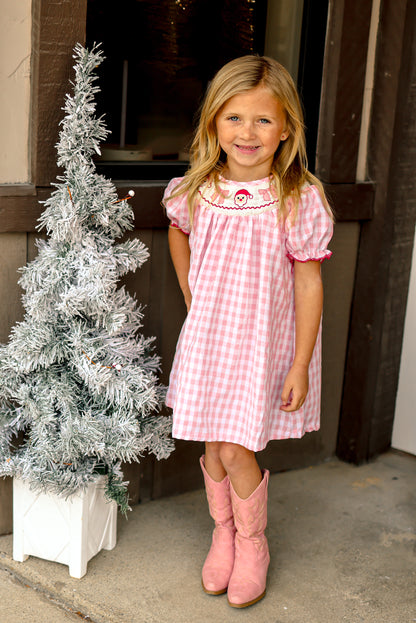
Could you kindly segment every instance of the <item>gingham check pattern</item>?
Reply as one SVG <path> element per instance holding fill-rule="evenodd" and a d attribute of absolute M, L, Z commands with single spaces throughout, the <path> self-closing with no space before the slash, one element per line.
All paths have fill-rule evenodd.
<path fill-rule="evenodd" d="M 179 337 L 166 403 L 173 408 L 173 436 L 179 439 L 234 442 L 254 451 L 262 450 L 270 439 L 301 438 L 305 432 L 317 430 L 320 424 L 321 340 L 319 334 L 310 366 L 310 388 L 304 405 L 298 412 L 288 413 L 280 410 L 282 385 L 293 360 L 295 335 L 293 261 L 322 260 L 331 256 L 327 246 L 332 234 L 332 224 L 315 186 L 305 187 L 295 224 L 288 217 L 285 227 L 278 226 L 276 213 L 277 201 L 270 194 L 269 179 L 246 183 L 221 181 L 221 193 L 212 185 L 206 184 L 202 187 L 190 237 L 191 259 L 189 282 L 193 298 L 192 305 Z M 173 224 L 189 234 L 190 229 L 185 195 L 167 201 L 180 179 L 175 177 L 166 190 L 164 199 L 168 215 Z"/>

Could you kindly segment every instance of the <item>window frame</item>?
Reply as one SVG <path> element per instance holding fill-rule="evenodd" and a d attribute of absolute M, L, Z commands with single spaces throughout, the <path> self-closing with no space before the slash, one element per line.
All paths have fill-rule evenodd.
<path fill-rule="evenodd" d="M 73 75 L 73 49 L 77 41 L 85 45 L 86 29 L 87 0 L 74 0 L 69 3 L 57 3 L 53 0 L 33 0 L 32 11 L 32 67 L 30 145 L 32 179 L 27 188 L 0 185 L 0 208 L 2 215 L 0 223 L 0 232 L 33 232 L 43 208 L 39 201 L 44 201 L 52 191 L 51 185 L 59 174 L 55 146 L 57 142 L 65 95 Z M 320 136 L 336 137 L 337 141 L 342 139 L 342 118 L 333 113 L 343 106 L 342 86 L 338 79 L 341 66 L 349 57 L 349 37 L 357 35 L 349 32 L 349 21 L 342 21 L 337 23 L 337 32 L 329 34 L 326 39 L 323 79 L 323 93 L 319 116 L 318 141 Z M 161 163 L 150 163 L 159 173 L 157 178 L 129 180 L 113 171 L 112 179 L 119 188 L 129 187 L 136 190 L 136 195 L 132 203 L 136 219 L 136 227 L 154 227 L 159 228 L 167 226 L 167 221 L 160 206 L 160 199 L 168 180 L 176 175 L 173 168 L 158 169 Z M 371 220 L 373 213 L 374 184 L 358 184 L 337 180 L 335 174 L 330 179 L 323 178 L 328 195 L 336 206 L 337 221 Z M 362 92 L 358 87 L 352 104 L 357 111 L 362 109 Z M 328 37 L 335 40 L 340 49 L 340 54 L 334 54 L 334 49 L 328 50 Z M 366 47 L 358 40 L 357 47 L 365 59 Z"/>

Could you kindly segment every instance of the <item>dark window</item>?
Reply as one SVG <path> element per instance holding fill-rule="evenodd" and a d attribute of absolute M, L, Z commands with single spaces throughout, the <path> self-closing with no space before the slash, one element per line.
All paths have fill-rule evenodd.
<path fill-rule="evenodd" d="M 101 41 L 106 60 L 100 68 L 100 93 L 97 97 L 99 114 L 105 114 L 107 126 L 111 131 L 99 166 L 116 179 L 167 179 L 184 171 L 187 166 L 187 155 L 199 107 L 208 82 L 224 63 L 238 56 L 251 53 L 269 54 L 284 63 L 297 79 L 299 58 L 303 76 L 306 55 L 299 57 L 308 6 L 307 0 L 204 0 L 122 0 L 116 3 L 112 0 L 89 0 L 87 15 L 87 46 Z M 320 90 L 322 58 L 316 78 Z"/>

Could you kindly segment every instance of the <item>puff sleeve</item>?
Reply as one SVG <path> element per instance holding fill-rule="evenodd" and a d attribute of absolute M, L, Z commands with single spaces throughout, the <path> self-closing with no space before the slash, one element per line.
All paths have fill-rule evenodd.
<path fill-rule="evenodd" d="M 188 210 L 187 197 L 187 193 L 184 193 L 171 199 L 170 196 L 183 178 L 177 177 L 179 178 L 173 178 L 169 183 L 164 193 L 162 202 L 166 209 L 167 214 L 172 226 L 181 230 L 186 234 L 189 234 L 191 229 Z"/>
<path fill-rule="evenodd" d="M 311 260 L 322 261 L 332 256 L 332 252 L 326 247 L 333 236 L 333 224 L 331 219 L 322 202 L 318 189 L 314 186 L 309 186 L 302 193 L 296 220 L 293 223 L 290 214 L 286 220 L 286 255 L 292 261 L 306 262 Z"/>

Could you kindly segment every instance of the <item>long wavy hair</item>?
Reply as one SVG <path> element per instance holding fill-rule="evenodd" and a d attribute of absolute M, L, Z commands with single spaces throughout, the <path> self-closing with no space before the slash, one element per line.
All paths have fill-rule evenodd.
<path fill-rule="evenodd" d="M 226 161 L 226 154 L 222 151 L 218 139 L 216 123 L 217 114 L 230 98 L 259 86 L 269 89 L 281 104 L 286 114 L 288 138 L 281 142 L 275 154 L 270 174 L 271 184 L 279 201 L 279 217 L 284 218 L 288 211 L 288 199 L 294 199 L 293 219 L 296 217 L 301 191 L 305 184 L 314 184 L 320 192 L 325 207 L 332 218 L 332 212 L 325 197 L 324 189 L 320 181 L 308 171 L 304 129 L 303 112 L 295 85 L 288 71 L 279 62 L 264 56 L 248 55 L 234 59 L 221 68 L 210 83 L 201 110 L 198 125 L 190 151 L 190 166 L 183 179 L 175 189 L 171 198 L 188 192 L 188 207 L 192 224 L 198 191 L 201 184 L 209 178 L 217 185 Z"/>

